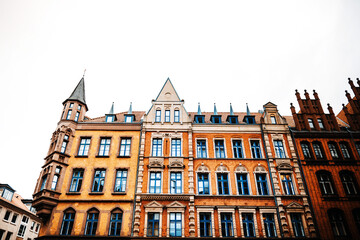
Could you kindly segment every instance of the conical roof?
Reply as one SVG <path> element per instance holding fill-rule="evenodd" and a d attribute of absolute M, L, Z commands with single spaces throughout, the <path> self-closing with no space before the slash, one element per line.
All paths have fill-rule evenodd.
<path fill-rule="evenodd" d="M 78 84 L 72 93 L 69 98 L 64 101 L 63 104 L 67 101 L 72 100 L 78 101 L 86 105 L 85 96 L 85 91 L 84 76 L 79 82 Z M 86 107 L 87 109 L 87 106 Z"/>

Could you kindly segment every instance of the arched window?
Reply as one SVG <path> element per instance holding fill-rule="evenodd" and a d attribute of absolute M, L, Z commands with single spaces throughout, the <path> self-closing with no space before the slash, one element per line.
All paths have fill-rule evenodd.
<path fill-rule="evenodd" d="M 333 159 L 337 159 L 341 158 L 339 156 L 339 152 L 337 147 L 337 143 L 333 142 L 329 142 L 328 145 L 330 152 L 331 155 Z"/>
<path fill-rule="evenodd" d="M 123 213 L 118 207 L 111 212 L 110 221 L 109 232 L 109 236 L 120 236 L 121 230 L 122 221 Z"/>
<path fill-rule="evenodd" d="M 209 176 L 210 172 L 208 168 L 202 162 L 201 166 L 199 166 L 197 171 L 197 175 L 198 185 L 197 183 L 198 193 L 200 195 L 206 195 L 210 194 L 210 183 Z"/>
<path fill-rule="evenodd" d="M 322 146 L 320 142 L 316 141 L 312 143 L 312 144 L 314 151 L 316 159 L 323 159 L 324 157 L 322 149 Z"/>
<path fill-rule="evenodd" d="M 328 212 L 329 219 L 334 236 L 339 237 L 344 237 L 348 235 L 347 230 L 347 226 L 346 219 L 345 219 L 343 211 L 339 209 L 329 209 Z"/>
<path fill-rule="evenodd" d="M 75 211 L 73 208 L 69 208 L 64 211 L 63 219 L 60 232 L 60 235 L 71 235 L 73 226 L 74 224 L 75 215 Z"/>
<path fill-rule="evenodd" d="M 99 216 L 99 212 L 96 208 L 92 208 L 87 212 L 87 216 L 85 230 L 85 235 L 96 235 L 96 233 L 98 222 Z"/>
<path fill-rule="evenodd" d="M 304 157 L 304 159 L 310 159 L 312 158 L 311 149 L 309 142 L 305 141 L 303 141 L 300 143 Z"/>
<path fill-rule="evenodd" d="M 335 194 L 334 187 L 331 175 L 332 174 L 326 171 L 318 171 L 316 173 L 318 180 L 319 186 L 322 194 L 325 195 L 333 195 Z"/>
<path fill-rule="evenodd" d="M 257 189 L 258 195 L 269 195 L 269 190 L 267 180 L 267 173 L 266 169 L 262 166 L 257 166 L 254 171 L 256 182 Z"/>
<path fill-rule="evenodd" d="M 353 173 L 354 172 L 344 170 L 339 173 L 343 186 L 344 190 L 347 195 L 357 195 L 358 193 L 358 188 L 355 177 Z"/>

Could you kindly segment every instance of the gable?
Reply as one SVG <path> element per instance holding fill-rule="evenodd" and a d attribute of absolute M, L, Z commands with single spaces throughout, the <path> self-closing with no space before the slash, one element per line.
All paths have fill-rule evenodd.
<path fill-rule="evenodd" d="M 156 201 L 153 201 L 144 206 L 146 208 L 161 208 L 164 206 Z"/>
<path fill-rule="evenodd" d="M 166 206 L 168 208 L 185 208 L 186 206 L 177 201 L 175 201 L 171 203 Z"/>
<path fill-rule="evenodd" d="M 157 97 L 155 101 L 181 101 L 174 87 L 169 78 L 168 78 L 165 83 Z"/>

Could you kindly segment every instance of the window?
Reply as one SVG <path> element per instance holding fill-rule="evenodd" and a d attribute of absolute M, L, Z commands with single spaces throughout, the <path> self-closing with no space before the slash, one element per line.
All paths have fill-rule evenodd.
<path fill-rule="evenodd" d="M 341 171 L 339 175 L 343 185 L 344 190 L 347 195 L 354 195 L 358 194 L 357 184 L 356 183 L 355 178 L 353 173 L 349 171 Z"/>
<path fill-rule="evenodd" d="M 51 190 L 54 190 L 55 191 L 57 186 L 58 180 L 60 176 L 61 167 L 56 167 L 55 169 L 55 173 L 53 177 L 52 185 L 51 186 Z"/>
<path fill-rule="evenodd" d="M 345 142 L 340 142 L 340 148 L 344 158 L 346 159 L 350 159 L 351 157 L 348 146 L 349 145 Z"/>
<path fill-rule="evenodd" d="M 161 193 L 161 172 L 152 172 L 151 171 L 150 176 L 149 193 Z"/>
<path fill-rule="evenodd" d="M 165 110 L 165 122 L 170 122 L 170 110 Z"/>
<path fill-rule="evenodd" d="M 161 122 L 161 110 L 156 110 L 155 122 Z"/>
<path fill-rule="evenodd" d="M 8 231 L 6 236 L 5 239 L 6 240 L 10 240 L 11 237 L 13 233 Z"/>
<path fill-rule="evenodd" d="M 33 220 L 30 228 L 30 230 L 32 230 L 33 231 L 35 226 L 35 222 Z"/>
<path fill-rule="evenodd" d="M 69 120 L 71 118 L 72 110 L 68 110 L 68 111 L 67 115 L 66 120 Z"/>
<path fill-rule="evenodd" d="M 174 113 L 174 122 L 180 122 L 180 111 L 179 110 L 175 110 Z"/>
<path fill-rule="evenodd" d="M 357 151 L 359 156 L 360 156 L 360 142 L 356 142 L 355 145 Z"/>
<path fill-rule="evenodd" d="M 92 192 L 102 192 L 104 187 L 105 177 L 106 170 L 96 170 L 94 175 L 94 179 L 93 183 Z"/>
<path fill-rule="evenodd" d="M 210 193 L 209 190 L 209 174 L 207 173 L 198 173 L 198 194 L 201 195 L 205 195 Z"/>
<path fill-rule="evenodd" d="M 221 195 L 227 195 L 229 194 L 229 190 L 228 175 L 227 173 L 217 173 L 217 178 L 218 190 L 218 194 Z"/>
<path fill-rule="evenodd" d="M 316 158 L 319 159 L 323 159 L 323 155 L 322 151 L 321 144 L 320 142 L 314 142 L 312 143 Z"/>
<path fill-rule="evenodd" d="M 276 229 L 275 225 L 274 214 L 270 213 L 263 213 L 263 219 L 265 231 L 267 237 L 276 237 Z"/>
<path fill-rule="evenodd" d="M 201 212 L 199 213 L 200 225 L 200 237 L 210 237 L 212 236 L 211 219 L 211 213 L 207 213 Z"/>
<path fill-rule="evenodd" d="M 200 115 L 196 115 L 195 118 L 195 123 L 205 123 L 205 119 L 204 116 Z"/>
<path fill-rule="evenodd" d="M 81 112 L 76 112 L 75 118 L 75 122 L 78 122 L 79 117 L 80 113 Z"/>
<path fill-rule="evenodd" d="M 304 229 L 303 226 L 301 218 L 301 214 L 297 213 L 290 213 L 291 221 L 295 237 L 305 237 Z"/>
<path fill-rule="evenodd" d="M 87 213 L 86 226 L 85 231 L 85 235 L 94 235 L 96 234 L 97 226 L 98 222 L 99 214 L 97 210 L 92 210 Z"/>
<path fill-rule="evenodd" d="M 181 155 L 181 139 L 172 139 L 171 142 L 171 156 L 176 157 L 182 156 Z"/>
<path fill-rule="evenodd" d="M 245 122 L 248 124 L 255 124 L 255 117 L 253 116 L 248 116 L 248 115 L 244 117 Z"/>
<path fill-rule="evenodd" d="M 266 174 L 264 173 L 256 173 L 256 179 L 258 194 L 261 195 L 269 195 L 267 184 Z"/>
<path fill-rule="evenodd" d="M 78 152 L 78 156 L 87 156 L 88 154 L 91 138 L 81 138 L 80 143 L 79 149 Z"/>
<path fill-rule="evenodd" d="M 293 185 L 292 180 L 291 174 L 280 174 L 282 185 L 284 193 L 284 194 L 289 195 L 293 195 L 295 194 Z"/>
<path fill-rule="evenodd" d="M 285 152 L 282 140 L 274 140 L 274 144 L 275 152 L 277 158 L 285 158 L 286 156 L 285 157 Z"/>
<path fill-rule="evenodd" d="M 110 148 L 111 138 L 101 138 L 100 141 L 99 153 L 97 154 L 100 156 L 109 156 L 109 152 Z"/>
<path fill-rule="evenodd" d="M 80 191 L 83 179 L 84 170 L 80 169 L 76 169 L 78 170 L 74 170 L 71 182 L 70 191 L 71 192 L 78 192 Z"/>
<path fill-rule="evenodd" d="M 27 216 L 23 216 L 18 232 L 17 236 L 20 237 L 24 237 L 28 221 L 29 221 L 29 218 Z"/>
<path fill-rule="evenodd" d="M 233 230 L 232 217 L 232 213 L 220 213 L 221 223 L 221 229 L 222 237 L 232 237 L 233 235 Z"/>
<path fill-rule="evenodd" d="M 333 159 L 338 159 L 339 157 L 336 146 L 336 143 L 330 142 L 329 141 L 328 145 L 331 155 Z"/>
<path fill-rule="evenodd" d="M 317 171 L 317 176 L 319 184 L 320 189 L 322 194 L 325 195 L 331 195 L 335 194 L 332 182 L 331 175 L 331 174 L 325 171 L 319 171 L 318 173 Z"/>
<path fill-rule="evenodd" d="M 74 104 L 75 103 L 70 103 L 69 108 L 73 108 Z"/>
<path fill-rule="evenodd" d="M 175 194 L 182 193 L 182 173 L 180 172 L 171 172 L 170 175 L 170 193 Z"/>
<path fill-rule="evenodd" d="M 233 154 L 234 158 L 241 158 L 245 157 L 243 155 L 242 145 L 242 141 L 240 140 L 233 140 Z"/>
<path fill-rule="evenodd" d="M 258 140 L 250 140 L 251 150 L 253 158 L 261 158 L 261 156 L 260 141 Z"/>
<path fill-rule="evenodd" d="M 319 118 L 317 119 L 320 129 L 324 129 L 324 126 L 322 120 Z"/>
<path fill-rule="evenodd" d="M 40 226 L 39 222 L 36 226 L 35 231 L 36 232 L 38 232 L 40 227 Z"/>
<path fill-rule="evenodd" d="M 65 135 L 63 139 L 63 140 L 61 148 L 61 153 L 65 153 L 69 139 L 69 136 L 67 135 Z"/>
<path fill-rule="evenodd" d="M 68 209 L 70 210 L 66 210 L 64 213 L 63 219 L 60 232 L 60 235 L 71 235 L 72 230 L 74 223 L 75 215 L 75 211 L 72 209 Z"/>
<path fill-rule="evenodd" d="M 271 117 L 270 115 L 271 122 L 272 124 L 276 124 L 277 123 L 276 120 L 275 116 L 273 114 Z"/>
<path fill-rule="evenodd" d="M 312 130 L 314 128 L 314 124 L 312 119 L 309 118 L 308 121 L 309 126 Z"/>
<path fill-rule="evenodd" d="M 216 158 L 225 158 L 225 154 L 224 141 L 222 140 L 215 140 L 215 152 Z"/>
<path fill-rule="evenodd" d="M 309 143 L 307 142 L 301 142 L 301 146 L 303 154 L 305 159 L 311 159 L 312 157 Z"/>
<path fill-rule="evenodd" d="M 207 153 L 206 140 L 197 140 L 197 157 L 200 158 L 207 158 Z"/>
<path fill-rule="evenodd" d="M 9 190 L 10 189 L 4 188 L 3 187 L 2 197 L 9 201 L 12 201 L 12 199 L 14 192 Z"/>
<path fill-rule="evenodd" d="M 112 211 L 110 218 L 109 236 L 120 236 L 121 230 L 122 219 L 122 215 L 123 215 L 120 209 L 115 209 L 117 210 Z"/>
<path fill-rule="evenodd" d="M 182 235 L 182 213 L 170 213 L 170 220 L 169 233 L 171 237 L 181 237 Z"/>
<path fill-rule="evenodd" d="M 114 192 L 124 192 L 126 191 L 127 175 L 127 170 L 117 170 L 116 173 L 115 183 Z"/>
<path fill-rule="evenodd" d="M 358 209 L 355 209 L 352 211 L 353 213 L 354 220 L 358 230 L 360 233 L 360 208 L 356 208 Z"/>
<path fill-rule="evenodd" d="M 47 174 L 45 174 L 42 178 L 42 183 L 41 184 L 40 191 L 44 189 L 45 189 L 47 180 Z"/>
<path fill-rule="evenodd" d="M 0 230 L 0 238 L 1 240 L 5 232 L 5 230 L 1 229 Z"/>
<path fill-rule="evenodd" d="M 80 111 L 81 109 L 81 104 L 80 106 L 79 104 L 77 109 Z"/>
<path fill-rule="evenodd" d="M 330 209 L 328 212 L 330 222 L 331 226 L 334 236 L 339 237 L 343 237 L 347 236 L 346 219 L 345 221 L 344 215 L 342 211 L 338 209 Z"/>
<path fill-rule="evenodd" d="M 133 122 L 133 117 L 135 116 L 129 115 L 127 116 L 125 116 L 125 121 L 126 123 L 130 123 Z"/>
<path fill-rule="evenodd" d="M 256 237 L 255 233 L 254 222 L 253 214 L 251 213 L 243 213 L 241 214 L 243 227 L 244 235 L 246 237 Z"/>
<path fill-rule="evenodd" d="M 130 156 L 131 142 L 131 138 L 122 138 L 121 140 L 120 151 L 119 156 Z"/>
<path fill-rule="evenodd" d="M 162 139 L 158 138 L 154 138 L 152 141 L 152 156 L 162 156 Z"/>
<path fill-rule="evenodd" d="M 236 173 L 237 184 L 238 192 L 239 195 L 249 195 L 249 189 L 247 177 L 247 173 Z"/>
<path fill-rule="evenodd" d="M 159 224 L 160 214 L 158 213 L 148 213 L 148 217 L 147 232 L 147 236 L 152 237 L 158 237 L 159 235 Z"/>
<path fill-rule="evenodd" d="M 228 116 L 228 122 L 231 124 L 238 124 L 238 116 Z"/>
<path fill-rule="evenodd" d="M 114 122 L 115 118 L 115 116 L 113 115 L 107 115 L 106 118 L 106 120 L 104 121 L 109 122 Z"/>
<path fill-rule="evenodd" d="M 7 221 L 9 220 L 11 213 L 11 211 L 7 210 L 4 216 L 4 220 Z"/>
<path fill-rule="evenodd" d="M 14 213 L 12 218 L 11 223 L 14 223 L 15 225 L 18 215 L 19 214 Z"/>
<path fill-rule="evenodd" d="M 211 116 L 211 122 L 214 123 L 221 123 L 221 116 Z"/>

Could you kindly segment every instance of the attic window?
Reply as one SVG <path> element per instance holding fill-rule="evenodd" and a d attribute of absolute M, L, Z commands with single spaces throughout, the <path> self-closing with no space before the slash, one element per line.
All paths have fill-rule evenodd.
<path fill-rule="evenodd" d="M 129 115 L 125 116 L 125 121 L 126 123 L 130 123 L 133 122 L 133 116 L 132 115 Z"/>
<path fill-rule="evenodd" d="M 214 123 L 221 123 L 221 116 L 211 116 L 211 122 Z"/>
<path fill-rule="evenodd" d="M 255 117 L 253 116 L 245 116 L 244 122 L 246 122 L 248 124 L 255 124 Z"/>
<path fill-rule="evenodd" d="M 114 115 L 109 115 L 107 116 L 106 117 L 106 122 L 114 122 Z"/>
<path fill-rule="evenodd" d="M 205 120 L 203 115 L 196 115 L 195 118 L 195 123 L 205 123 Z"/>
<path fill-rule="evenodd" d="M 273 124 L 277 124 L 276 119 L 274 115 L 271 115 L 270 117 L 272 125 Z"/>
<path fill-rule="evenodd" d="M 228 122 L 231 124 L 238 124 L 238 117 L 236 116 L 229 116 L 228 118 Z"/>
<path fill-rule="evenodd" d="M 1 196 L 6 199 L 6 200 L 11 201 L 13 196 L 14 192 L 4 187 L 2 190 L 2 194 Z M 1 193 L 1 188 L 0 191 Z"/>

